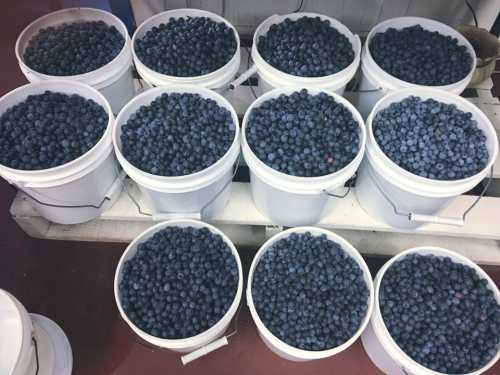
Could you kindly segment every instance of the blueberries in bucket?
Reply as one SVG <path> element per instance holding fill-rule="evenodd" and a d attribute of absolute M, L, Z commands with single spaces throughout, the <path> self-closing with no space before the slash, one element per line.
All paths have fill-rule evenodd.
<path fill-rule="evenodd" d="M 155 175 L 166 176 L 181 176 L 197 172 L 207 168 L 219 160 L 229 149 L 235 137 L 236 126 L 230 112 L 225 108 L 217 104 L 214 100 L 202 97 L 198 94 L 180 93 L 164 93 L 149 104 L 141 107 L 129 117 L 128 121 L 123 125 L 121 137 L 123 155 L 128 161 L 141 170 Z"/>
<path fill-rule="evenodd" d="M 233 29 L 223 22 L 217 22 L 207 17 L 182 17 L 177 19 L 171 17 L 167 23 L 162 23 L 146 32 L 144 36 L 136 40 L 134 48 L 140 61 L 149 68 L 162 74 L 179 77 L 187 77 L 200 76 L 213 72 L 227 64 L 233 57 L 237 49 L 236 37 Z"/>
<path fill-rule="evenodd" d="M 69 76 L 87 73 L 102 67 L 114 59 L 121 51 L 125 42 L 123 35 L 113 26 L 109 26 L 103 21 L 81 21 L 83 22 L 66 23 L 56 26 L 51 26 L 40 30 L 29 42 L 23 56 L 25 64 L 30 68 L 40 73 L 55 76 Z"/>
<path fill-rule="evenodd" d="M 400 348 L 415 361 L 429 369 L 448 374 L 463 374 L 475 371 L 487 364 L 496 354 L 499 349 L 500 339 L 500 307 L 486 279 L 482 279 L 473 268 L 455 262 L 448 257 L 430 255 L 410 254 L 391 265 L 381 280 L 379 300 L 383 320 L 390 334 Z"/>
<path fill-rule="evenodd" d="M 453 104 L 447 104 L 431 99 L 423 100 L 419 97 L 411 96 L 399 102 L 392 103 L 386 108 L 377 113 L 373 121 L 373 130 L 377 143 L 385 154 L 394 162 L 411 173 L 424 177 L 437 180 L 454 180 L 466 178 L 475 175 L 485 168 L 489 159 L 489 154 L 486 145 L 486 136 L 480 128 L 470 112 L 463 112 Z"/>
<path fill-rule="evenodd" d="M 69 162 L 79 157 L 88 151 L 101 139 L 108 124 L 109 118 L 104 108 L 94 101 L 75 94 L 69 95 L 45 90 L 44 94 L 30 95 L 23 101 L 6 110 L 0 117 L 0 164 L 19 170 L 36 170 L 52 168 Z"/>
<path fill-rule="evenodd" d="M 359 126 L 349 109 L 342 104 L 335 101 L 333 97 L 325 93 L 315 95 L 309 94 L 305 88 L 290 95 L 283 95 L 266 101 L 251 110 L 245 132 L 247 141 L 251 149 L 261 161 L 277 171 L 290 175 L 304 177 L 312 177 L 321 176 L 333 173 L 343 168 L 353 160 L 359 151 L 360 145 Z"/>
<path fill-rule="evenodd" d="M 426 30 L 420 25 L 400 29 L 390 28 L 383 32 L 376 33 L 369 43 L 370 53 L 377 64 L 386 72 L 404 81 L 420 85 L 431 86 L 440 86 L 453 84 L 465 78 L 472 69 L 473 58 L 465 46 L 459 44 L 456 38 L 440 34 L 439 32 Z"/>
<path fill-rule="evenodd" d="M 367 313 L 368 307 L 369 290 L 363 276 L 363 272 L 355 260 L 342 249 L 339 244 L 330 240 L 324 235 L 316 236 L 309 232 L 299 234 L 295 233 L 274 243 L 260 258 L 255 269 L 252 282 L 252 295 L 256 310 L 264 325 L 278 338 L 290 345 L 303 350 L 318 351 L 325 350 L 340 346 L 351 338 L 358 330 Z"/>
<path fill-rule="evenodd" d="M 191 337 L 206 331 L 214 325 L 226 314 L 233 302 L 238 287 L 239 273 L 235 257 L 227 244 L 220 235 L 212 233 L 208 228 L 178 227 L 166 227 L 138 245 L 137 253 L 124 263 L 122 279 L 119 285 L 120 300 L 125 313 L 135 326 L 153 336 L 168 339 L 179 339 Z"/>
<path fill-rule="evenodd" d="M 271 25 L 266 34 L 259 37 L 258 44 L 258 51 L 264 60 L 276 69 L 292 75 L 304 77 L 321 77 L 337 73 L 351 64 L 354 59 L 354 51 L 348 38 L 332 26 L 329 20 L 323 20 L 319 17 L 309 17 L 305 16 L 296 20 L 286 19 L 278 24 Z"/>

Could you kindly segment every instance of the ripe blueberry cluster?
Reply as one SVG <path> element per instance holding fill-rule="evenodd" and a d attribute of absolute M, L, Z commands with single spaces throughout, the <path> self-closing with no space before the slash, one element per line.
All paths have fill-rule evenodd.
<path fill-rule="evenodd" d="M 182 77 L 188 77 L 204 75 L 212 72 L 220 68 L 230 61 L 237 49 L 235 32 L 223 22 L 216 22 L 206 17 L 182 17 L 177 19 L 171 17 L 167 23 L 162 23 L 148 31 L 142 38 L 136 40 L 134 48 L 140 61 L 152 70 L 166 75 Z"/>
<path fill-rule="evenodd" d="M 304 16 L 295 21 L 287 19 L 278 24 L 271 25 L 266 35 L 259 37 L 258 46 L 258 51 L 265 61 L 280 71 L 297 76 L 308 77 L 318 77 L 330 75 L 341 71 L 354 61 L 354 52 L 351 44 L 347 37 L 330 25 L 330 20 L 322 20 L 318 17 L 308 17 Z"/>
<path fill-rule="evenodd" d="M 458 44 L 458 39 L 443 35 L 435 31 L 433 32 L 423 29 L 421 25 L 416 25 L 398 30 L 393 28 L 374 35 L 369 44 L 370 53 L 377 64 L 386 72 L 404 81 L 416 84 L 430 86 L 439 86 L 452 84 L 465 78 L 470 71 L 473 63 L 472 57 L 465 46 Z"/>
<path fill-rule="evenodd" d="M 315 236 L 309 232 L 302 234 L 293 233 L 288 237 L 275 242 L 263 255 L 256 266 L 252 282 L 252 295 L 258 315 L 268 329 L 281 340 L 292 346 L 302 349 L 316 351 L 331 349 L 344 343 L 356 333 L 367 313 L 369 292 L 360 267 L 337 243 L 328 239 L 325 235 Z"/>
<path fill-rule="evenodd" d="M 283 95 L 266 101 L 251 111 L 246 130 L 246 136 L 249 146 L 259 159 L 275 170 L 294 176 L 309 177 L 321 176 L 336 172 L 344 167 L 355 158 L 360 146 L 359 127 L 350 110 L 326 93 L 314 95 L 309 94 L 305 88 L 290 95 Z"/>
<path fill-rule="evenodd" d="M 500 341 L 500 306 L 496 301 L 486 279 L 482 279 L 472 267 L 453 262 L 450 258 L 431 255 L 411 254 L 391 265 L 383 277 L 381 283 L 379 301 L 384 322 L 392 337 L 404 352 L 417 362 L 430 369 L 448 374 L 460 374 L 469 373 L 482 367 L 496 355 Z"/>
<path fill-rule="evenodd" d="M 214 325 L 223 317 L 230 307 L 236 294 L 239 276 L 236 260 L 230 249 L 220 235 L 212 233 L 208 228 L 176 227 L 166 227 L 138 246 L 137 253 L 130 259 L 124 263 L 122 280 L 119 285 L 120 301 L 127 317 L 141 330 L 156 337 L 171 339 L 180 339 L 194 336 L 205 331 Z"/>
<path fill-rule="evenodd" d="M 484 169 L 489 159 L 489 155 L 486 145 L 486 137 L 470 113 L 459 110 L 455 105 L 443 103 L 432 99 L 423 100 L 419 97 L 411 96 L 399 102 L 393 103 L 376 114 L 373 123 L 373 129 L 376 141 L 386 155 L 396 164 L 410 172 L 423 177 L 439 180 L 455 180 L 470 177 Z"/>
<path fill-rule="evenodd" d="M 136 167 L 151 174 L 165 176 L 179 176 L 198 172 L 210 166 L 220 159 L 229 149 L 234 139 L 236 127 L 230 112 L 225 108 L 217 104 L 214 100 L 201 97 L 199 94 L 176 93 L 170 94 L 165 93 L 158 97 L 149 105 L 140 107 L 128 120 L 122 128 L 121 140 L 123 156 Z"/>
<path fill-rule="evenodd" d="M 28 67 L 40 73 L 56 76 L 71 76 L 86 73 L 98 69 L 113 60 L 121 51 L 125 42 L 123 35 L 113 26 L 108 25 L 102 21 L 89 21 L 85 22 L 64 23 L 58 26 L 48 27 L 39 31 L 29 42 L 24 54 L 24 61 Z"/>
<path fill-rule="evenodd" d="M 47 91 L 42 94 L 28 96 L 26 100 L 6 110 L 0 117 L 0 164 L 16 169 L 25 170 L 37 170 L 55 167 L 66 163 L 75 159 L 87 152 L 100 140 L 107 126 L 109 118 L 104 109 L 93 100 L 84 98 L 76 94 L 68 95 L 61 93 Z"/>

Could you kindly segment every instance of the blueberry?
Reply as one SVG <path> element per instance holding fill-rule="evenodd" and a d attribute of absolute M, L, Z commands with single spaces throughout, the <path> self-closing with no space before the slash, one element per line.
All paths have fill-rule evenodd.
<path fill-rule="evenodd" d="M 424 177 L 440 180 L 453 180 L 466 178 L 476 174 L 485 168 L 489 158 L 489 154 L 486 144 L 486 137 L 470 113 L 459 110 L 455 105 L 443 103 L 432 99 L 423 100 L 419 97 L 411 96 L 399 102 L 392 103 L 388 107 L 377 113 L 373 121 L 373 130 L 377 143 L 388 157 L 401 167 L 412 173 Z"/>
<path fill-rule="evenodd" d="M 264 325 L 277 337 L 288 344 L 301 349 L 314 351 L 331 349 L 343 344 L 357 332 L 367 312 L 369 292 L 360 267 L 336 242 L 330 240 L 324 235 L 316 236 L 308 232 L 299 234 L 295 233 L 274 243 L 260 258 L 255 269 L 252 282 L 252 295 L 256 310 Z"/>
<path fill-rule="evenodd" d="M 425 30 L 420 24 L 400 29 L 390 28 L 383 32 L 375 34 L 369 43 L 370 53 L 377 64 L 386 72 L 404 81 L 425 86 L 440 86 L 452 84 L 465 78 L 472 68 L 473 59 L 466 47 L 458 44 L 458 40 L 450 36 L 446 36 L 435 31 Z"/>
<path fill-rule="evenodd" d="M 66 23 L 41 29 L 29 42 L 23 57 L 27 66 L 36 71 L 44 74 L 56 76 L 68 76 L 81 74 L 93 71 L 105 65 L 114 59 L 121 51 L 125 43 L 125 38 L 114 26 L 110 26 L 102 21 L 80 21 L 82 22 Z"/>
<path fill-rule="evenodd" d="M 496 301 L 492 292 L 487 285 L 487 281 L 481 278 L 473 268 L 453 261 L 448 257 L 429 255 L 411 254 L 389 266 L 381 281 L 379 299 L 383 320 L 392 337 L 403 351 L 417 362 L 428 368 L 447 374 L 462 374 L 472 372 L 482 367 L 492 359 L 497 352 L 500 341 L 500 306 Z"/>
<path fill-rule="evenodd" d="M 219 69 L 231 60 L 237 49 L 236 37 L 233 29 L 223 22 L 217 22 L 205 17 L 182 17 L 176 19 L 171 17 L 167 23 L 162 23 L 146 32 L 144 36 L 136 40 L 134 47 L 140 61 L 154 71 L 171 76 L 188 77 L 204 75 Z"/>
<path fill-rule="evenodd" d="M 101 138 L 107 126 L 109 118 L 103 107 L 92 100 L 84 98 L 76 94 L 70 95 L 47 91 L 42 94 L 28 96 L 25 100 L 6 110 L 0 117 L 0 164 L 13 168 L 23 170 L 37 170 L 51 168 L 64 164 L 77 158 L 91 149 Z"/>
<path fill-rule="evenodd" d="M 179 339 L 194 336 L 207 330 L 222 318 L 233 302 L 236 292 L 239 278 L 236 260 L 230 249 L 221 236 L 205 228 L 182 227 L 166 227 L 147 240 L 139 244 L 137 252 L 133 257 L 125 262 L 121 281 L 119 285 L 120 300 L 126 314 L 137 327 L 154 336 L 169 339 Z"/>
<path fill-rule="evenodd" d="M 357 154 L 360 146 L 359 127 L 348 108 L 337 102 L 332 96 L 322 93 L 315 95 L 310 94 L 304 89 L 289 95 L 282 95 L 264 102 L 250 112 L 246 130 L 246 139 L 251 149 L 259 159 L 272 168 L 286 174 L 304 177 L 323 176 L 340 170 L 353 160 Z"/>
<path fill-rule="evenodd" d="M 294 21 L 287 19 L 278 24 L 271 25 L 267 33 L 259 38 L 258 45 L 258 51 L 265 61 L 280 71 L 297 76 L 310 77 L 317 77 L 329 75 L 339 72 L 352 63 L 354 59 L 354 52 L 351 44 L 347 37 L 331 26 L 330 21 L 322 20 L 318 17 L 310 17 L 304 16 Z"/>
<path fill-rule="evenodd" d="M 123 127 L 121 137 L 123 154 L 126 159 L 139 169 L 156 175 L 167 176 L 181 176 L 197 172 L 207 168 L 217 161 L 228 151 L 235 137 L 235 125 L 230 112 L 226 108 L 219 106 L 214 100 L 201 97 L 199 94 L 164 93 L 146 106 L 142 106 L 134 113 L 130 117 Z"/>

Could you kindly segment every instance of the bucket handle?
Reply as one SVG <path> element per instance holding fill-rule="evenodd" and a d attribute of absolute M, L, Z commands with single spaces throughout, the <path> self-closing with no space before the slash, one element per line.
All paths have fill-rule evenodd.
<path fill-rule="evenodd" d="M 40 367 L 39 360 L 39 356 L 38 345 L 37 341 L 35 337 L 32 337 L 32 341 L 34 348 L 36 364 L 36 368 L 35 375 L 38 375 Z"/>
<path fill-rule="evenodd" d="M 350 192 L 353 187 L 357 177 L 357 172 L 355 172 L 353 176 L 348 180 L 349 184 L 348 184 L 346 192 L 344 194 L 338 195 L 330 192 L 326 189 L 325 188 L 322 192 L 328 196 L 331 197 L 342 199 L 346 197 Z"/>
<path fill-rule="evenodd" d="M 98 205 L 91 204 L 73 205 L 62 205 L 51 203 L 44 202 L 37 198 L 32 195 L 25 190 L 21 188 L 21 186 L 15 183 L 11 182 L 12 185 L 18 190 L 37 203 L 44 206 L 58 208 L 89 208 L 100 209 L 106 202 L 111 200 L 111 197 L 115 192 L 121 182 L 125 177 L 125 172 L 121 171 L 109 189 L 104 197 Z"/>
<path fill-rule="evenodd" d="M 456 218 L 450 217 L 446 217 L 435 215 L 420 214 L 411 212 L 405 213 L 399 211 L 396 205 L 387 195 L 379 185 L 376 179 L 368 168 L 366 169 L 371 176 L 374 183 L 377 188 L 392 207 L 396 216 L 406 216 L 410 222 L 425 223 L 431 223 L 456 226 L 461 227 L 465 225 L 466 218 L 469 213 L 477 204 L 483 196 L 484 196 L 490 185 L 493 177 L 493 167 L 491 167 L 489 176 L 486 184 L 480 194 L 468 208 L 464 212 L 461 217 Z"/>
<path fill-rule="evenodd" d="M 244 82 L 248 80 L 250 77 L 256 73 L 258 69 L 256 65 L 257 64 L 254 64 L 251 66 L 236 79 L 233 81 L 228 85 L 228 89 L 233 90 Z"/>
<path fill-rule="evenodd" d="M 150 213 L 143 211 L 140 205 L 137 200 L 133 197 L 125 183 L 122 182 L 122 185 L 127 195 L 136 207 L 139 213 L 142 215 L 151 217 L 153 221 L 162 221 L 182 218 L 186 219 L 187 218 L 200 220 L 203 216 L 203 212 L 210 204 L 214 202 L 217 197 L 226 189 L 233 180 L 237 172 L 241 157 L 241 152 L 240 152 L 237 159 L 234 164 L 234 169 L 233 173 L 231 177 L 224 185 L 198 212 L 188 213 L 176 213 L 172 212 L 158 213 Z"/>

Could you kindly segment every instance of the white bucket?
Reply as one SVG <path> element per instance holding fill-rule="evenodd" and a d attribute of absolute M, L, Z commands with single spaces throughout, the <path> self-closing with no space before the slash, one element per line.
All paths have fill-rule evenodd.
<path fill-rule="evenodd" d="M 9 108 L 23 101 L 30 95 L 41 94 L 48 90 L 70 95 L 77 94 L 85 98 L 91 99 L 103 107 L 109 117 L 107 127 L 102 137 L 96 145 L 80 157 L 65 164 L 53 168 L 38 170 L 18 170 L 0 164 L 0 176 L 30 196 L 30 201 L 38 212 L 47 219 L 54 222 L 64 224 L 74 224 L 91 220 L 99 216 L 106 208 L 111 206 L 118 194 L 120 185 L 117 179 L 119 167 L 115 159 L 111 139 L 112 125 L 115 120 L 108 103 L 101 93 L 89 86 L 79 82 L 59 80 L 50 80 L 21 86 L 0 98 L 0 115 Z"/>
<path fill-rule="evenodd" d="M 344 185 L 355 173 L 362 160 L 364 152 L 366 139 L 366 131 L 362 117 L 348 101 L 340 96 L 323 90 L 312 88 L 307 89 L 310 94 L 315 95 L 323 92 L 333 97 L 337 103 L 344 105 L 352 114 L 359 127 L 359 150 L 356 156 L 350 163 L 340 170 L 334 173 L 318 177 L 301 177 L 289 175 L 275 170 L 264 163 L 253 152 L 247 142 L 246 135 L 246 129 L 252 109 L 258 107 L 264 102 L 270 99 L 276 98 L 283 94 L 289 95 L 302 89 L 290 87 L 289 88 L 275 89 L 261 96 L 250 105 L 245 114 L 242 127 L 242 152 L 250 171 L 252 197 L 258 209 L 276 224 L 287 226 L 310 225 L 319 221 L 324 213 L 330 194 L 341 195 L 345 190 Z"/>
<path fill-rule="evenodd" d="M 181 216 L 189 216 L 190 218 L 203 219 L 212 217 L 225 208 L 230 195 L 233 167 L 238 157 L 240 149 L 239 138 L 239 122 L 235 111 L 227 100 L 220 95 L 208 89 L 189 85 L 179 86 L 178 85 L 151 89 L 139 95 L 127 104 L 118 115 L 113 133 L 113 142 L 118 160 L 127 174 L 136 182 L 152 208 L 157 219 L 175 218 Z M 121 152 L 121 138 L 122 128 L 126 123 L 131 115 L 137 111 L 141 106 L 146 106 L 164 93 L 185 93 L 198 94 L 202 97 L 214 100 L 219 105 L 230 111 L 235 125 L 235 137 L 229 149 L 224 156 L 211 166 L 198 172 L 182 176 L 160 176 L 151 174 L 140 169 L 128 162 Z"/>
<path fill-rule="evenodd" d="M 325 358 L 332 356 L 341 352 L 351 346 L 361 334 L 369 322 L 372 313 L 374 302 L 374 290 L 372 278 L 369 269 L 360 253 L 347 241 L 342 237 L 330 231 L 324 229 L 313 227 L 298 227 L 283 231 L 271 238 L 263 244 L 253 259 L 249 272 L 246 293 L 247 302 L 252 318 L 256 325 L 261 338 L 268 348 L 276 354 L 283 358 L 294 361 L 307 361 Z M 328 239 L 337 243 L 348 255 L 354 259 L 361 269 L 369 292 L 368 303 L 366 314 L 360 326 L 355 334 L 347 341 L 340 346 L 325 350 L 319 351 L 310 351 L 297 348 L 286 343 L 277 337 L 264 325 L 257 312 L 253 301 L 252 290 L 253 276 L 258 263 L 265 252 L 277 242 L 288 237 L 293 233 L 305 233 L 310 232 L 313 236 L 326 235 Z"/>
<path fill-rule="evenodd" d="M 273 15 L 269 17 L 260 24 L 254 33 L 252 51 L 252 57 L 259 76 L 259 87 L 263 93 L 276 88 L 295 86 L 303 86 L 330 91 L 343 95 L 347 83 L 352 79 L 356 72 L 360 62 L 361 46 L 361 42 L 359 36 L 353 34 L 345 25 L 334 19 L 320 14 L 312 13 L 293 13 L 285 15 Z M 347 37 L 351 44 L 354 52 L 354 58 L 351 64 L 337 73 L 322 77 L 302 77 L 289 74 L 281 71 L 275 68 L 264 60 L 258 50 L 259 37 L 264 36 L 272 25 L 280 23 L 286 19 L 295 20 L 303 17 L 320 17 L 321 19 L 330 21 L 331 26 Z"/>
<path fill-rule="evenodd" d="M 135 94 L 132 71 L 132 62 L 131 41 L 125 26 L 119 18 L 108 12 L 92 8 L 70 8 L 60 10 L 41 17 L 29 24 L 21 33 L 16 41 L 15 50 L 19 65 L 23 73 L 30 82 L 35 82 L 56 79 L 67 79 L 85 83 L 99 90 L 108 100 L 114 113 L 118 112 Z M 98 69 L 87 73 L 70 76 L 53 76 L 40 73 L 35 71 L 26 65 L 23 59 L 24 53 L 29 42 L 41 29 L 51 26 L 57 26 L 63 23 L 81 22 L 82 21 L 102 21 L 111 26 L 115 26 L 125 39 L 124 45 L 121 51 L 112 61 Z"/>
<path fill-rule="evenodd" d="M 467 258 L 452 251 L 437 247 L 427 246 L 414 248 L 404 251 L 390 259 L 379 271 L 375 278 L 375 304 L 369 325 L 361 336 L 363 347 L 374 364 L 382 371 L 387 374 L 394 375 L 443 375 L 442 373 L 431 370 L 419 364 L 406 354 L 397 344 L 391 336 L 383 320 L 379 302 L 380 287 L 383 276 L 392 264 L 402 259 L 408 255 L 417 253 L 422 255 L 431 254 L 442 257 L 450 257 L 454 262 L 463 264 L 473 268 L 482 278 L 487 280 L 489 287 L 493 292 L 497 301 L 500 303 L 500 292 L 491 279 L 480 267 Z M 490 368 L 497 362 L 500 357 L 500 347 L 495 357 L 490 362 L 480 369 L 466 375 L 478 375 Z"/>
<path fill-rule="evenodd" d="M 206 346 L 223 335 L 237 311 L 241 298 L 243 286 L 243 277 L 241 261 L 234 245 L 228 237 L 222 232 L 213 226 L 199 221 L 189 220 L 172 220 L 166 222 L 160 223 L 146 230 L 133 240 L 124 252 L 119 262 L 115 273 L 114 286 L 115 299 L 121 316 L 134 332 L 145 341 L 158 347 L 165 348 L 176 352 L 183 353 L 191 352 L 202 347 Z M 137 251 L 138 245 L 146 241 L 159 231 L 167 227 L 182 227 L 205 228 L 209 229 L 212 233 L 220 235 L 224 241 L 229 247 L 236 260 L 239 278 L 237 290 L 233 301 L 230 307 L 223 317 L 214 325 L 207 330 L 197 335 L 188 338 L 178 339 L 166 339 L 153 336 L 143 331 L 134 324 L 127 316 L 123 308 L 121 303 L 119 286 L 122 279 L 123 268 L 126 261 L 134 257 Z"/>
<path fill-rule="evenodd" d="M 415 17 L 401 17 L 390 19 L 380 23 L 373 27 L 366 39 L 363 49 L 361 60 L 361 77 L 359 87 L 359 92 L 355 93 L 357 98 L 356 106 L 365 119 L 377 101 L 389 92 L 407 88 L 429 88 L 440 89 L 452 93 L 461 94 L 468 85 L 471 80 L 476 67 L 476 59 L 475 52 L 472 46 L 462 34 L 450 27 L 442 23 L 430 19 Z M 407 82 L 397 78 L 386 72 L 376 63 L 371 54 L 369 48 L 369 44 L 375 34 L 383 32 L 390 28 L 401 29 L 416 25 L 421 25 L 425 30 L 436 31 L 443 35 L 452 37 L 457 39 L 459 45 L 466 46 L 473 62 L 469 73 L 461 80 L 452 84 L 441 86 L 425 86 Z"/>
<path fill-rule="evenodd" d="M 54 322 L 47 318 L 36 314 L 29 314 L 21 303 L 13 296 L 7 292 L 0 289 L 0 336 L 0 373 L 7 375 L 29 375 L 37 373 L 41 375 L 70 375 L 72 371 L 73 358 L 69 342 L 63 331 Z"/>
<path fill-rule="evenodd" d="M 194 85 L 211 89 L 223 89 L 234 77 L 239 69 L 240 61 L 240 41 L 238 33 L 236 29 L 232 24 L 222 17 L 216 14 L 207 11 L 196 9 L 176 9 L 163 12 L 147 19 L 137 28 L 132 38 L 132 47 L 133 58 L 138 72 L 143 79 L 151 86 L 181 85 Z M 217 70 L 204 75 L 191 77 L 180 77 L 167 75 L 154 71 L 141 62 L 135 51 L 135 44 L 137 39 L 143 38 L 146 33 L 154 27 L 164 23 L 168 23 L 170 18 L 178 19 L 185 17 L 206 17 L 218 23 L 222 22 L 232 29 L 234 33 L 237 47 L 234 55 L 226 64 Z"/>
<path fill-rule="evenodd" d="M 429 222 L 462 226 L 464 222 L 463 218 L 450 218 L 434 216 L 456 197 L 470 190 L 478 184 L 486 177 L 497 158 L 498 150 L 498 139 L 494 128 L 488 118 L 474 105 L 468 101 L 456 95 L 439 90 L 426 88 L 414 88 L 393 92 L 382 99 L 376 104 L 367 120 L 368 137 L 365 158 L 360 168 L 355 189 L 358 200 L 362 208 L 370 215 L 394 227 L 405 228 L 415 228 L 425 223 Z M 444 103 L 455 104 L 459 110 L 472 113 L 472 118 L 477 121 L 479 127 L 484 133 L 487 139 L 486 143 L 489 154 L 489 160 L 484 169 L 475 175 L 464 179 L 446 181 L 429 179 L 411 173 L 400 167 L 387 157 L 376 142 L 373 131 L 373 120 L 378 112 L 388 107 L 391 103 L 398 102 L 412 95 L 417 96 L 425 100 L 431 98 Z"/>

